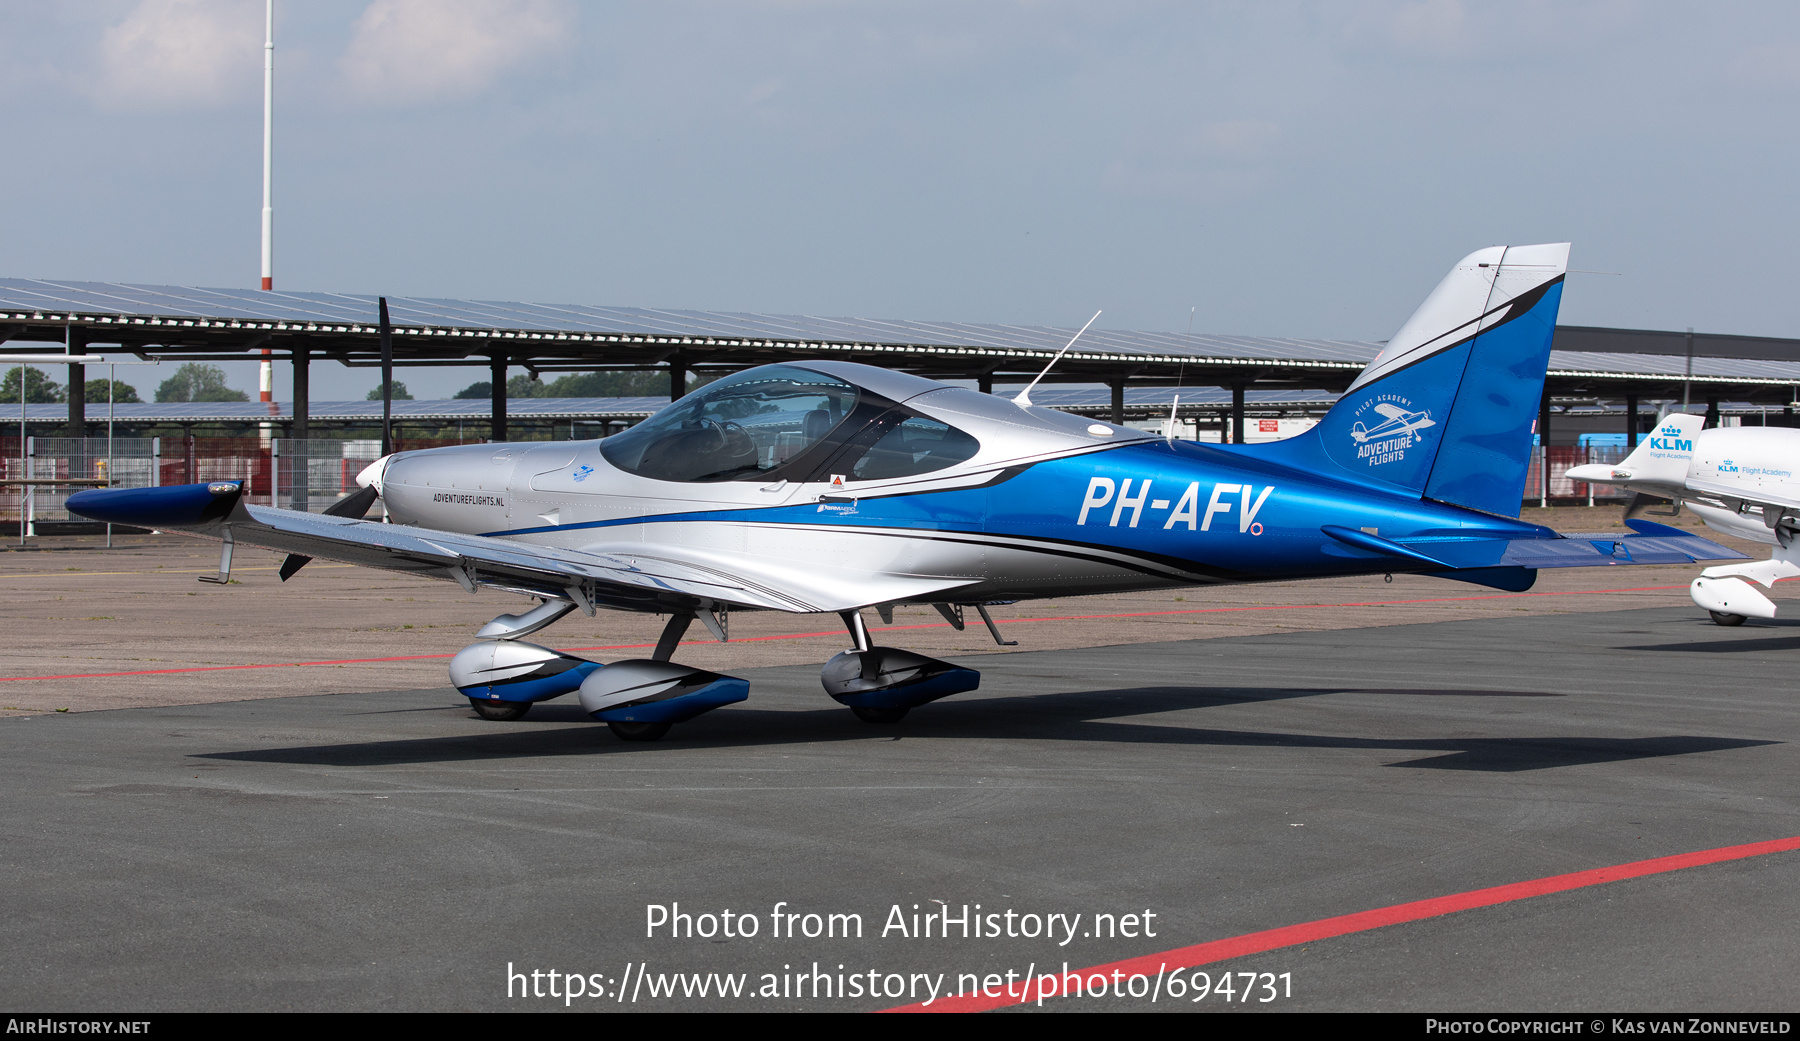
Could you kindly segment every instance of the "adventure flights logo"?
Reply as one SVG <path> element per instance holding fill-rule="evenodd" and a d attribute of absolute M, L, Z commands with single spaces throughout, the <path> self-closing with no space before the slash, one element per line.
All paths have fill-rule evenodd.
<path fill-rule="evenodd" d="M 1428 410 L 1414 410 L 1411 400 L 1396 394 L 1383 394 L 1358 408 L 1350 435 L 1357 447 L 1357 457 L 1373 467 L 1404 460 L 1407 449 L 1423 441 L 1420 431 L 1436 425 Z"/>

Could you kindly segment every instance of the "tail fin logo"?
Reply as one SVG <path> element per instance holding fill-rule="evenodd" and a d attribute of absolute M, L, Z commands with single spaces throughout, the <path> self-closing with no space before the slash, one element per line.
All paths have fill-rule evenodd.
<path fill-rule="evenodd" d="M 1429 410 L 1416 410 L 1409 399 L 1397 394 L 1383 394 L 1358 408 L 1349 435 L 1356 448 L 1357 458 L 1372 467 L 1404 461 L 1407 450 L 1423 442 L 1424 436 L 1421 431 L 1436 426 Z"/>

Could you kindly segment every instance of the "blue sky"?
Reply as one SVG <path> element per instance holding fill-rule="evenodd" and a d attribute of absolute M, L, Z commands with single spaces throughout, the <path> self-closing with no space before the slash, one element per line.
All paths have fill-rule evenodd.
<path fill-rule="evenodd" d="M 1800 337 L 1787 253 L 1795 237 L 1800 5 L 1390 0 L 1363 3 L 757 2 L 570 3 L 559 0 L 277 0 L 276 281 L 278 288 L 1079 326 L 1097 307 L 1110 328 L 1187 328 L 1245 334 L 1386 339 L 1453 261 L 1486 243 L 1573 240 L 1575 273 L 1564 302 L 1563 322 Z M 0 109 L 12 147 L 1 165 L 0 276 L 250 286 L 259 276 L 262 8 L 256 0 L 128 0 L 56 5 L 0 0 Z M 362 397 L 376 376 L 317 366 L 315 397 Z M 444 395 L 483 375 L 474 369 L 403 373 L 418 395 Z M 254 390 L 254 366 L 232 366 L 235 384 Z"/>

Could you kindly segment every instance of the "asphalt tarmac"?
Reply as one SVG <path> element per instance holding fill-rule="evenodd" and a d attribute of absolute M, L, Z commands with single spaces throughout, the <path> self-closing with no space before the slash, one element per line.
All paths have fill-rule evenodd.
<path fill-rule="evenodd" d="M 885 727 L 860 723 L 820 693 L 815 665 L 747 670 L 752 698 L 679 727 L 660 744 L 626 744 L 559 701 L 514 724 L 480 721 L 449 687 L 41 715 L 0 720 L 0 766 L 8 793 L 0 838 L 0 1006 L 16 1011 L 303 1010 L 878 1010 L 996 978 L 1084 967 L 1373 908 L 1679 853 L 1800 835 L 1800 709 L 1792 678 L 1800 626 L 1779 622 L 1719 629 L 1690 607 L 1481 619 L 1006 654 L 975 659 L 984 684 Z M 1800 851 L 1686 869 L 1365 931 L 1206 966 L 1209 976 L 1257 972 L 1255 999 L 1089 995 L 1044 1000 L 1044 1010 L 1778 1011 L 1800 1006 L 1792 940 L 1800 920 Z M 659 907 L 710 936 L 646 935 Z M 918 915 L 949 908 L 951 937 L 911 935 Z M 1057 915 L 1054 937 L 1008 937 Z"/>

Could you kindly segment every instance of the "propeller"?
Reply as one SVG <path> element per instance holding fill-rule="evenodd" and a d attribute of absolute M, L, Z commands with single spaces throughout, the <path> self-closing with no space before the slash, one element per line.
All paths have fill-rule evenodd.
<path fill-rule="evenodd" d="M 323 510 L 325 515 L 361 519 L 379 496 L 379 491 L 373 484 L 350 493 Z M 279 578 L 285 582 L 313 559 L 309 556 L 289 553 L 279 570 Z"/>

